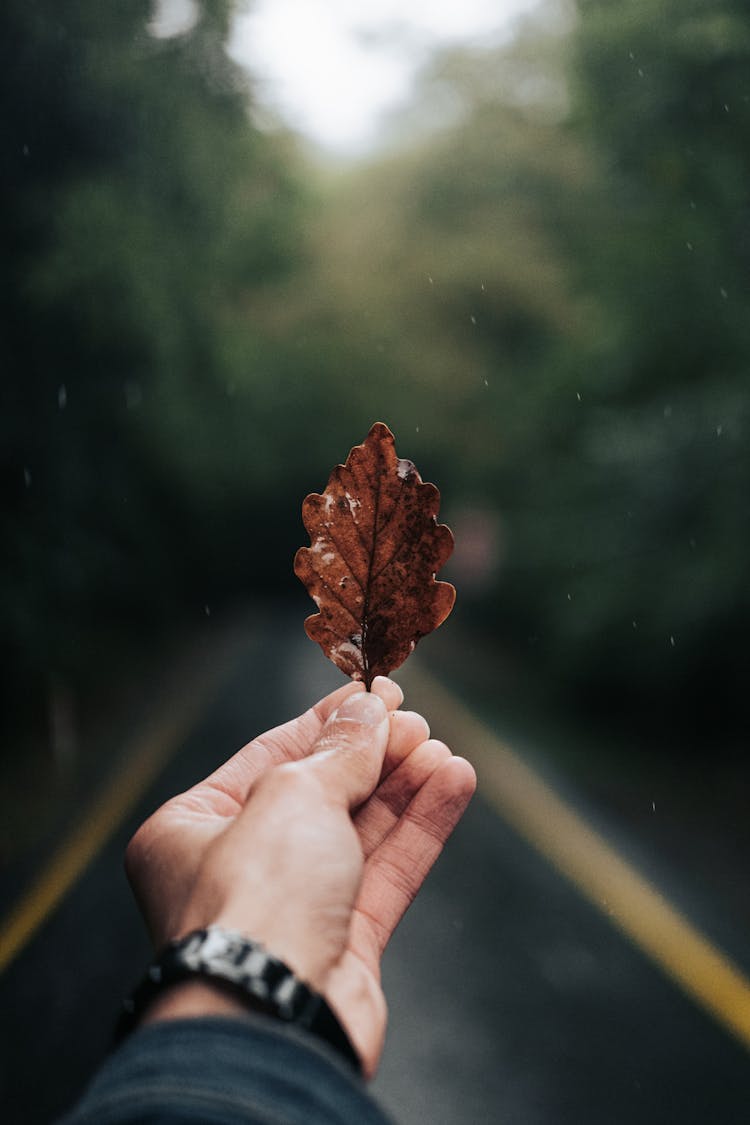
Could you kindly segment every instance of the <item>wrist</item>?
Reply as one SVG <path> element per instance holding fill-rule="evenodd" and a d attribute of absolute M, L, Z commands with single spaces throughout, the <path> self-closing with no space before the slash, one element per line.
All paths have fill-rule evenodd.
<path fill-rule="evenodd" d="M 191 1018 L 199 1018 L 203 1016 L 243 1016 L 251 1006 L 246 999 L 240 999 L 235 992 L 221 982 L 201 979 L 191 979 L 176 983 L 156 996 L 144 1012 L 140 1022 L 143 1025 L 164 1020 Z"/>

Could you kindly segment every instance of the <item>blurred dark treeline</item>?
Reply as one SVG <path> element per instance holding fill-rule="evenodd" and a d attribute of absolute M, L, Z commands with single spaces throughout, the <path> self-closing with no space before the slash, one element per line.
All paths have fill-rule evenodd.
<path fill-rule="evenodd" d="M 554 3 L 524 24 L 510 44 L 487 51 L 451 51 L 432 60 L 385 156 L 341 169 L 314 160 L 285 132 L 260 128 L 250 80 L 227 59 L 230 0 L 204 0 L 192 31 L 167 40 L 149 34 L 149 2 L 6 0 L 0 16 L 4 116 L 2 318 L 2 639 L 4 708 L 41 715 L 59 686 L 84 700 L 106 672 L 108 653 L 148 645 L 166 625 L 259 590 L 292 588 L 292 552 L 303 540 L 298 504 L 379 418 L 390 423 L 403 454 L 441 485 L 447 513 L 468 545 L 454 567 L 467 621 L 578 705 L 617 717 L 647 715 L 676 731 L 740 733 L 747 663 L 750 457 L 747 446 L 750 252 L 750 15 L 740 0 L 581 0 L 573 21 Z"/>
<path fill-rule="evenodd" d="M 246 82 L 224 53 L 232 6 L 224 0 L 209 0 L 191 34 L 164 41 L 148 34 L 152 5 L 145 0 L 125 5 L 90 0 L 11 2 L 0 14 L 0 76 L 5 114 L 2 188 L 3 260 L 2 451 L 3 475 L 2 644 L 5 661 L 4 695 L 28 714 L 44 715 L 44 700 L 89 695 L 120 645 L 148 646 L 164 623 L 260 577 L 273 577 L 280 553 L 273 539 L 280 517 L 264 529 L 269 551 L 253 552 L 259 519 L 275 509 L 266 502 L 259 517 L 252 505 L 261 495 L 287 509 L 297 500 L 284 491 L 284 468 L 269 430 L 270 388 L 284 362 L 246 308 L 253 291 L 270 290 L 301 262 L 304 191 L 283 138 L 269 139 L 249 123 Z"/>

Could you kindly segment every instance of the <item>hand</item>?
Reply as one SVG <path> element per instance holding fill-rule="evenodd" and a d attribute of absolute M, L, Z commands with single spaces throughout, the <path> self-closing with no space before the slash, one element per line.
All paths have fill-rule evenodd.
<path fill-rule="evenodd" d="M 328 696 L 305 714 L 251 742 L 203 782 L 165 804 L 139 829 L 128 847 L 125 865 L 157 947 L 198 927 L 219 924 L 258 940 L 327 998 L 350 1036 L 368 1077 L 376 1071 L 385 1032 L 386 1008 L 380 985 L 380 959 L 387 942 L 466 807 L 476 785 L 472 767 L 430 736 L 426 721 L 414 713 L 398 711 L 404 695 L 394 682 L 379 676 L 368 694 L 361 684 L 349 684 Z M 151 1019 L 236 1007 L 206 985 L 167 994 L 152 1010 Z"/>

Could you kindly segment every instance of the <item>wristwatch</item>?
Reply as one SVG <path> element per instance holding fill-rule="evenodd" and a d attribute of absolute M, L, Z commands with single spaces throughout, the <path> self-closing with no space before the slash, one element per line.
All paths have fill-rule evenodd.
<path fill-rule="evenodd" d="M 296 976 L 286 964 L 272 955 L 259 943 L 238 932 L 213 926 L 197 930 L 167 945 L 150 965 L 145 976 L 130 998 L 125 1001 L 117 1030 L 117 1039 L 121 1038 L 136 1026 L 148 1006 L 163 989 L 187 979 L 202 978 L 222 984 L 245 1002 L 250 1009 L 264 1012 L 285 1022 L 300 1027 L 324 1040 L 340 1052 L 357 1071 L 361 1070 L 360 1060 L 341 1024 L 324 998 Z"/>

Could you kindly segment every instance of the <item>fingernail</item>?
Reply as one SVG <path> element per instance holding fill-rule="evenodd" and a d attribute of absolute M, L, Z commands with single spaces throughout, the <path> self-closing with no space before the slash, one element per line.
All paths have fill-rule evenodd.
<path fill-rule="evenodd" d="M 348 697 L 338 709 L 336 717 L 356 721 L 364 725 L 378 726 L 386 717 L 387 710 L 382 700 L 377 696 L 366 692 L 354 694 Z"/>
<path fill-rule="evenodd" d="M 376 676 L 373 681 L 372 690 L 378 689 L 377 693 L 381 694 L 383 690 L 388 689 L 392 691 L 395 689 L 398 693 L 402 703 L 404 698 L 404 693 L 401 687 L 393 680 L 389 677 L 381 676 Z"/>

